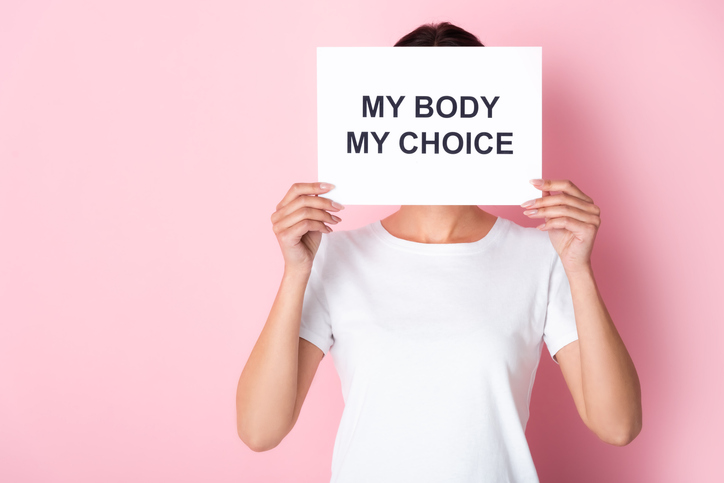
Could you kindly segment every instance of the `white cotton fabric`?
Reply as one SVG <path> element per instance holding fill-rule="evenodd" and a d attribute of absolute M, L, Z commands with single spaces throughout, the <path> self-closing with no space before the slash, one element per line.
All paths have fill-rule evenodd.
<path fill-rule="evenodd" d="M 525 435 L 532 388 L 544 341 L 551 356 L 564 346 L 578 339 L 568 278 L 546 232 L 522 226 L 499 216 L 488 235 L 473 243 L 425 244 L 394 237 L 377 221 L 357 229 L 323 234 L 304 296 L 300 336 L 331 355 L 340 378 L 345 406 L 333 449 L 331 483 L 490 483 L 539 481 Z"/>

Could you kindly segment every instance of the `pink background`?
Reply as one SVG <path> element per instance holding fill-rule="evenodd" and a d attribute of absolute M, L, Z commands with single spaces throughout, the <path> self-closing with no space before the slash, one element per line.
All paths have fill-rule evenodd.
<path fill-rule="evenodd" d="M 724 3 L 717 1 L 404 1 L 306 2 L 158 1 L 21 1 L 0 3 L 0 480 L 18 482 L 227 481 L 328 482 L 333 442 L 343 403 L 332 359 L 323 360 L 296 427 L 276 449 L 255 454 L 238 439 L 235 426 L 235 385 L 275 297 L 284 264 L 268 218 L 293 181 L 316 181 L 315 54 L 316 46 L 388 46 L 423 22 L 448 20 L 475 33 L 488 46 L 544 46 L 544 177 L 573 179 L 602 209 L 602 222 L 592 260 L 601 292 L 638 369 L 643 389 L 644 423 L 641 435 L 627 447 L 607 446 L 582 424 L 561 374 L 544 348 L 533 396 L 527 433 L 541 481 L 636 482 L 724 481 L 722 466 L 722 298 L 721 205 L 724 56 Z M 357 228 L 398 208 L 350 206 L 336 230 Z M 536 225 L 517 207 L 485 207 L 528 227 Z"/>

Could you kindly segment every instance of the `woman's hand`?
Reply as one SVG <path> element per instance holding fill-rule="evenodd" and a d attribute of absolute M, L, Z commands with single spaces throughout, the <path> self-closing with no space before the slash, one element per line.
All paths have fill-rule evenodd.
<path fill-rule="evenodd" d="M 282 251 L 285 262 L 285 270 L 311 271 L 312 264 L 321 240 L 322 233 L 327 233 L 334 231 L 323 222 L 336 224 L 342 219 L 330 214 L 326 210 L 339 211 L 345 207 L 327 198 L 316 195 L 327 192 L 334 188 L 334 185 L 326 183 L 294 183 L 281 202 L 277 205 L 276 210 L 271 216 L 274 232 Z"/>
<path fill-rule="evenodd" d="M 591 270 L 590 258 L 595 237 L 601 222 L 600 217 L 600 209 L 589 196 L 585 195 L 582 191 L 569 180 L 531 180 L 531 184 L 543 191 L 543 197 L 532 200 L 520 205 L 528 209 L 523 213 L 532 218 L 545 218 L 545 222 L 536 228 L 548 231 L 551 242 L 558 253 L 566 271 Z M 550 195 L 550 191 L 560 191 L 560 194 Z"/>

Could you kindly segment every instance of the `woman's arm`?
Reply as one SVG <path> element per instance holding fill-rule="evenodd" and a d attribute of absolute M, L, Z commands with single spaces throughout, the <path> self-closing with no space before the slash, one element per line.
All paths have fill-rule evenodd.
<path fill-rule="evenodd" d="M 534 218 L 545 217 L 546 222 L 537 228 L 548 232 L 552 243 L 561 258 L 570 286 L 579 339 L 558 350 L 556 356 L 577 408 L 585 424 L 605 442 L 620 446 L 628 444 L 640 433 L 642 426 L 642 411 L 640 382 L 633 362 L 606 308 L 595 281 L 590 259 L 593 243 L 601 222 L 599 207 L 569 180 L 530 180 L 534 185 L 543 191 L 543 197 L 524 204 L 528 209 L 525 214 Z M 550 191 L 561 191 L 556 195 L 551 195 Z"/>
<path fill-rule="evenodd" d="M 332 231 L 322 221 L 334 224 L 338 222 L 327 210 L 340 211 L 329 199 L 317 196 L 305 196 L 328 191 L 331 187 L 322 188 L 319 183 L 297 183 L 292 187 L 271 218 L 274 225 L 274 230 L 285 258 L 285 268 L 279 289 L 267 320 L 243 370 L 238 383 L 236 400 L 237 414 L 237 430 L 240 438 L 254 451 L 266 451 L 276 446 L 290 431 L 299 413 L 299 407 L 303 401 L 314 373 L 323 353 L 317 348 L 313 350 L 300 342 L 299 333 L 304 295 L 315 255 L 321 241 L 322 234 Z"/>
<path fill-rule="evenodd" d="M 605 442 L 619 446 L 627 445 L 638 435 L 642 427 L 642 414 L 640 382 L 633 362 L 606 308 L 594 279 L 593 270 L 585 270 L 566 272 L 569 279 L 579 339 L 558 351 L 557 359 L 567 382 L 574 387 L 583 403 L 583 419 L 587 426 Z"/>
<path fill-rule="evenodd" d="M 237 429 L 240 437 L 253 451 L 265 451 L 273 448 L 286 436 L 293 418 L 297 391 L 299 331 L 302 303 L 309 274 L 302 271 L 297 272 L 285 270 L 279 289 L 267 320 L 243 370 L 238 383 L 236 403 L 237 407 Z"/>

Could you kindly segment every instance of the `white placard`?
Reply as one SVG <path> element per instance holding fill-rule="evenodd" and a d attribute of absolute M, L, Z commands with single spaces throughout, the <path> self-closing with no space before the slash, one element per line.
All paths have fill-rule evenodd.
<path fill-rule="evenodd" d="M 540 191 L 529 184 L 528 179 L 542 178 L 542 47 L 317 47 L 318 180 L 336 184 L 329 197 L 345 205 L 515 205 L 541 195 Z"/>

